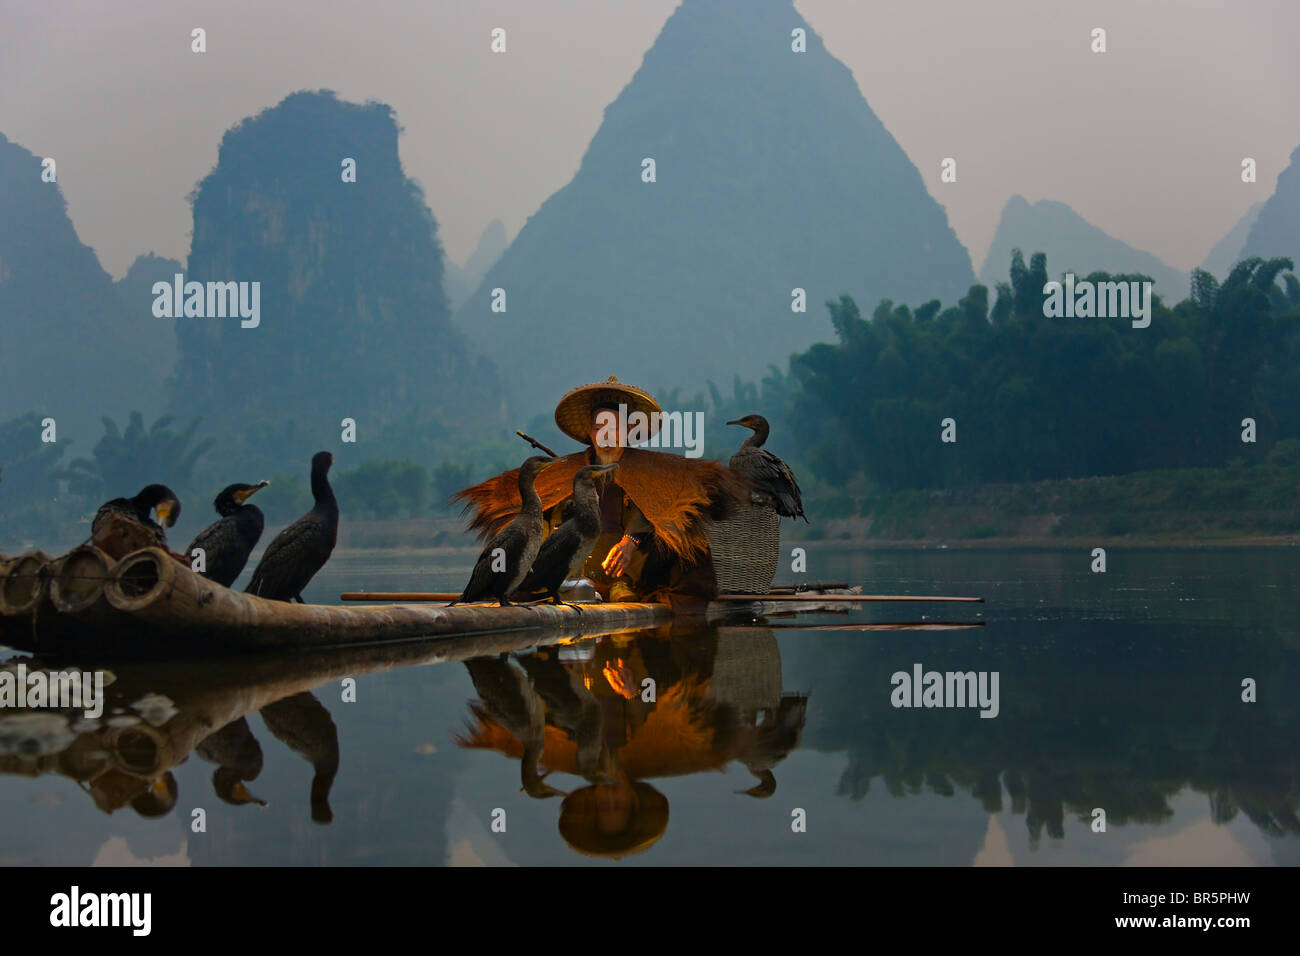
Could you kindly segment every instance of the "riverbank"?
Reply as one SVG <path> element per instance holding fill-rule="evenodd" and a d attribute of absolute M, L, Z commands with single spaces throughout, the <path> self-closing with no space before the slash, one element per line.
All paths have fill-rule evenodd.
<path fill-rule="evenodd" d="M 1293 546 L 1300 540 L 1300 467 L 1263 465 L 1142 472 L 1127 475 L 899 492 L 848 500 L 843 496 L 810 501 L 810 512 L 835 515 L 806 527 L 785 528 L 786 534 L 822 544 L 840 542 L 876 547 L 1049 547 L 1097 546 L 1202 547 Z"/>

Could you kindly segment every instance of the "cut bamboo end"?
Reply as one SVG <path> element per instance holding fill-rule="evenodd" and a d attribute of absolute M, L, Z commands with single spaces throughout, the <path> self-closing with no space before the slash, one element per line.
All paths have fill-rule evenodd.
<path fill-rule="evenodd" d="M 151 778 L 167 768 L 171 762 L 171 750 L 166 735 L 146 723 L 124 728 L 113 728 L 104 733 L 101 739 L 115 768 L 131 775 Z"/>
<path fill-rule="evenodd" d="M 104 595 L 113 607 L 123 612 L 133 612 L 149 607 L 162 597 L 172 585 L 176 572 L 176 563 L 167 552 L 151 546 L 132 553 L 123 558 L 112 570 L 110 578 L 104 588 Z"/>
<path fill-rule="evenodd" d="M 76 613 L 90 609 L 103 595 L 105 585 L 110 575 L 112 560 L 95 546 L 83 546 L 75 549 L 52 565 L 49 588 L 51 604 L 62 613 Z"/>
<path fill-rule="evenodd" d="M 51 557 L 43 551 L 33 550 L 18 556 L 9 563 L 0 577 L 0 615 L 17 616 L 32 613 L 40 603 L 45 593 L 47 578 L 46 568 L 50 565 Z"/>

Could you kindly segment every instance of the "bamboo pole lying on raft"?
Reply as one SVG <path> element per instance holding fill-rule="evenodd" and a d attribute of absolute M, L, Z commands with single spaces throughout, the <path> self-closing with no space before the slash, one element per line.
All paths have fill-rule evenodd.
<path fill-rule="evenodd" d="M 117 564 L 104 591 L 111 605 L 154 633 L 175 637 L 176 653 L 198 653 L 219 650 L 342 645 L 422 637 L 449 636 L 485 632 L 561 628 L 573 636 L 636 627 L 648 627 L 667 622 L 673 615 L 668 605 L 641 603 L 585 606 L 581 611 L 569 606 L 535 605 L 503 607 L 476 605 L 436 608 L 391 604 L 363 607 L 313 605 L 274 601 L 230 590 L 198 575 L 158 548 L 146 548 L 128 555 Z"/>
<path fill-rule="evenodd" d="M 805 603 L 873 603 L 939 602 L 984 603 L 984 597 L 948 596 L 889 595 L 820 595 L 805 592 L 796 594 L 783 593 L 769 594 L 720 594 L 714 600 L 732 602 L 759 602 L 782 601 Z"/>
<path fill-rule="evenodd" d="M 51 562 L 51 557 L 43 551 L 33 550 L 20 555 L 10 561 L 0 574 L 0 615 L 7 617 L 31 616 L 48 599 L 47 588 L 47 569 Z"/>
<path fill-rule="evenodd" d="M 808 625 L 794 624 L 778 624 L 766 622 L 762 625 L 772 630 L 783 629 L 809 631 L 864 631 L 887 630 L 949 630 L 985 627 L 985 621 L 964 622 L 916 621 L 910 622 L 880 622 L 845 624 Z"/>
<path fill-rule="evenodd" d="M 342 592 L 339 600 L 350 602 L 357 602 L 361 601 L 372 602 L 450 602 L 459 598 L 461 593 L 447 592 Z"/>
<path fill-rule="evenodd" d="M 781 592 L 765 594 L 721 594 L 712 600 L 718 601 L 751 603 L 755 602 L 786 601 L 804 603 L 865 603 L 888 602 L 959 602 L 982 603 L 985 598 L 953 596 L 825 595 L 806 592 L 793 593 Z M 440 592 L 345 592 L 339 595 L 341 601 L 379 601 L 432 602 L 456 600 L 460 594 Z"/>

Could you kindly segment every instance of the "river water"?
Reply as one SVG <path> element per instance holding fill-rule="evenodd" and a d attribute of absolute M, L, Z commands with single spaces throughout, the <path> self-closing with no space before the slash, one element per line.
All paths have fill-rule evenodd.
<path fill-rule="evenodd" d="M 1296 623 L 1300 549 L 1111 550 L 1102 574 L 1087 551 L 854 550 L 818 543 L 805 578 L 861 584 L 868 593 L 983 595 L 984 605 L 875 605 L 852 613 L 672 627 L 593 640 L 438 663 L 431 644 L 179 664 L 111 664 L 110 716 L 123 726 L 68 735 L 0 731 L 0 863 L 49 864 L 638 864 L 1103 865 L 1300 864 L 1300 630 Z M 337 555 L 308 589 L 308 601 L 334 602 L 343 589 L 459 589 L 472 554 L 354 552 Z M 927 700 L 895 676 L 971 673 L 986 697 L 957 706 L 894 706 Z M 974 623 L 962 629 L 812 630 L 808 625 L 884 622 Z M 943 677 L 932 702 L 959 703 L 948 692 L 966 684 Z"/>

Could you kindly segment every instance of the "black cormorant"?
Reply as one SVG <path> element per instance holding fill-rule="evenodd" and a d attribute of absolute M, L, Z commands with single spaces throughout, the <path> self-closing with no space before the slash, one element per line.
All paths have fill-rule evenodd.
<path fill-rule="evenodd" d="M 739 425 L 751 429 L 753 433 L 730 459 L 730 467 L 742 475 L 751 485 L 781 516 L 806 518 L 803 511 L 799 486 L 793 472 L 783 460 L 762 447 L 769 435 L 769 424 L 765 418 L 755 413 L 727 423 L 729 425 Z"/>
<path fill-rule="evenodd" d="M 91 542 L 99 549 L 112 556 L 120 558 L 133 551 L 151 546 L 167 549 L 164 527 L 173 527 L 182 508 L 175 493 L 163 484 L 150 484 L 132 498 L 118 498 L 107 502 L 99 508 L 92 523 Z M 158 517 L 156 522 L 151 512 Z"/>
<path fill-rule="evenodd" d="M 520 772 L 521 791 L 536 799 L 567 795 L 545 783 L 546 773 L 540 772 L 539 765 L 545 744 L 546 711 L 530 677 L 513 666 L 505 655 L 491 658 L 479 658 L 465 662 L 475 688 L 481 699 L 481 705 L 471 704 L 471 710 L 480 721 L 491 721 L 498 724 L 519 740 L 523 747 Z"/>
<path fill-rule="evenodd" d="M 215 510 L 222 517 L 199 533 L 186 549 L 185 556 L 192 559 L 194 550 L 200 547 L 204 552 L 205 571 L 199 572 L 205 577 L 226 587 L 230 587 L 242 571 L 264 528 L 264 515 L 257 506 L 245 503 L 248 498 L 270 483 L 264 479 L 255 484 L 232 484 L 223 489 L 214 501 Z"/>
<path fill-rule="evenodd" d="M 328 560 L 337 541 L 339 509 L 327 477 L 334 456 L 323 450 L 312 457 L 311 486 L 315 502 L 311 510 L 279 533 L 268 546 L 255 570 L 246 592 L 270 599 L 303 603 L 302 592 L 310 580 Z"/>
<path fill-rule="evenodd" d="M 510 606 L 508 596 L 514 591 L 530 569 L 540 549 L 544 528 L 540 498 L 534 487 L 535 477 L 556 460 L 538 455 L 526 460 L 519 469 L 518 486 L 522 504 L 520 512 L 507 527 L 489 541 L 477 561 L 469 581 L 461 595 L 446 606 L 474 602 L 490 597 L 496 598 L 501 606 Z"/>
<path fill-rule="evenodd" d="M 573 483 L 573 514 L 553 531 L 543 542 L 529 572 L 518 589 L 525 592 L 546 591 L 553 604 L 568 603 L 560 601 L 559 590 L 565 580 L 580 571 L 601 532 L 598 491 L 595 484 L 596 478 L 616 469 L 617 462 L 605 465 L 585 466 L 576 473 Z M 580 611 L 578 605 L 569 605 Z"/>
<path fill-rule="evenodd" d="M 337 729 L 327 708 L 310 692 L 301 692 L 266 705 L 259 712 L 268 730 L 279 740 L 310 763 L 314 771 L 309 793 L 311 818 L 314 822 L 326 824 L 334 820 L 329 801 L 330 792 L 339 768 L 340 754 Z"/>

